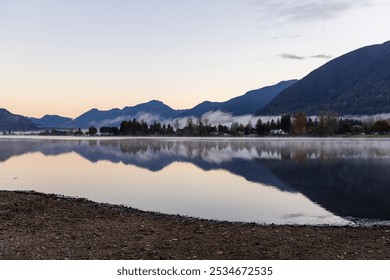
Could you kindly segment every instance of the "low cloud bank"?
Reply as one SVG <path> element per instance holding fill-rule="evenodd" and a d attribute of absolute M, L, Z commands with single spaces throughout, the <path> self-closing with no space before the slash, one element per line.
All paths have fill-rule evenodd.
<path fill-rule="evenodd" d="M 122 121 L 127 121 L 135 119 L 139 121 L 139 122 L 143 121 L 149 124 L 151 124 L 155 122 L 163 122 L 160 116 L 149 113 L 144 112 L 140 112 L 139 114 L 133 115 L 122 116 L 112 119 L 106 119 L 102 121 L 96 122 L 92 122 L 89 124 L 90 126 L 101 127 L 115 127 L 113 126 L 119 127 Z"/>
<path fill-rule="evenodd" d="M 158 122 L 166 125 L 170 124 L 173 128 L 182 128 L 186 126 L 190 117 L 195 125 L 198 123 L 199 117 L 192 116 L 170 119 L 161 118 L 159 115 L 143 112 L 138 113 L 138 114 L 130 116 L 123 116 L 113 119 L 107 119 L 103 121 L 90 123 L 91 126 L 101 127 L 106 126 L 110 127 L 115 126 L 119 127 L 122 121 L 127 121 L 135 119 L 140 122 L 145 122 L 149 125 Z M 201 119 L 204 125 L 206 123 L 212 126 L 218 126 L 219 124 L 230 127 L 233 122 L 245 125 L 250 122 L 254 127 L 260 118 L 263 123 L 274 120 L 275 122 L 282 116 L 256 116 L 251 114 L 239 116 L 235 116 L 230 113 L 219 111 L 211 111 L 202 115 Z M 348 115 L 340 116 L 340 118 L 347 119 L 352 119 L 359 120 L 363 122 L 373 122 L 384 119 L 390 119 L 390 113 L 383 114 L 371 115 Z M 317 116 L 310 116 L 313 120 L 317 118 Z"/>
<path fill-rule="evenodd" d="M 162 124 L 168 125 L 169 124 L 176 129 L 177 127 L 182 128 L 186 126 L 189 119 L 191 118 L 194 124 L 198 123 L 199 117 L 192 116 L 170 119 L 166 119 L 162 118 L 158 115 L 153 114 L 144 112 L 141 112 L 132 116 L 123 116 L 113 119 L 108 119 L 98 122 L 93 122 L 89 124 L 92 126 L 101 127 L 106 126 L 110 127 L 115 126 L 119 127 L 122 121 L 127 121 L 135 119 L 140 122 L 145 122 L 149 124 L 149 125 L 155 122 L 159 122 Z M 241 116 L 235 116 L 229 113 L 224 112 L 220 111 L 211 111 L 202 115 L 201 119 L 203 123 L 207 123 L 212 126 L 216 126 L 220 124 L 226 126 L 230 127 L 231 124 L 235 122 L 245 125 L 250 122 L 254 127 L 259 118 L 264 122 L 270 121 L 273 119 L 275 122 L 281 116 L 255 116 L 250 114 Z"/>
<path fill-rule="evenodd" d="M 390 113 L 381 113 L 383 114 L 369 115 L 349 115 L 343 116 L 343 118 L 354 119 L 364 121 L 362 122 L 369 121 L 385 120 L 389 120 L 390 118 Z"/>

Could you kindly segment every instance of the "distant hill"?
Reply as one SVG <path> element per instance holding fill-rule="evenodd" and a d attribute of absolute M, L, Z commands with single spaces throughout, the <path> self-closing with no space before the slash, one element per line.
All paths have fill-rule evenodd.
<path fill-rule="evenodd" d="M 64 128 L 68 126 L 68 125 L 72 120 L 71 118 L 63 117 L 56 115 L 45 115 L 44 117 L 40 118 L 36 118 L 30 117 L 29 119 L 37 125 L 43 128 Z"/>
<path fill-rule="evenodd" d="M 175 110 L 160 101 L 153 100 L 146 103 L 139 104 L 134 106 L 129 106 L 122 108 L 124 109 L 115 108 L 108 110 L 99 110 L 95 108 L 86 112 L 74 119 L 53 115 L 46 115 L 42 118 L 28 118 L 40 127 L 47 128 L 87 128 L 91 126 L 101 127 L 104 126 L 119 126 L 122 121 L 134 118 L 144 117 L 148 114 L 153 116 L 159 120 L 162 119 L 169 119 L 177 117 L 183 110 Z"/>
<path fill-rule="evenodd" d="M 160 101 L 153 100 L 146 103 L 139 104 L 131 107 L 125 107 L 122 109 L 115 108 L 110 110 L 104 111 L 96 109 L 93 109 L 81 115 L 68 124 L 68 127 L 78 127 L 85 128 L 91 126 L 118 126 L 121 122 L 121 121 L 136 117 L 143 113 L 146 113 L 155 115 L 162 119 L 175 118 L 182 110 L 175 110 Z"/>
<path fill-rule="evenodd" d="M 103 111 L 105 110 L 99 110 L 95 108 L 84 113 L 78 117 L 68 124 L 69 127 L 75 127 L 86 128 L 92 126 L 97 126 L 97 125 L 105 120 L 110 119 L 110 120 L 115 119 L 119 117 L 121 113 L 120 109 L 116 108 L 109 110 Z"/>
<path fill-rule="evenodd" d="M 25 117 L 18 115 L 13 114 L 7 110 L 5 109 L 1 109 L 0 107 L 0 131 L 21 131 L 36 130 L 39 128 L 33 122 Z"/>
<path fill-rule="evenodd" d="M 366 114 L 370 115 L 390 112 L 390 40 L 380 45 L 374 45 L 361 48 L 334 59 L 311 73 L 293 85 L 282 92 L 264 108 L 259 108 L 257 115 L 276 115 L 286 113 L 294 113 L 302 110 L 308 114 L 319 114 L 320 112 L 329 111 L 335 112 L 341 115 L 361 115 Z"/>
<path fill-rule="evenodd" d="M 139 104 L 135 106 L 122 108 L 124 109 L 121 111 L 125 114 L 130 115 L 136 115 L 141 112 L 144 112 L 153 114 L 158 115 L 162 118 L 165 119 L 174 118 L 183 111 L 181 110 L 177 110 L 173 109 L 167 105 L 160 101 L 156 100 L 153 100 L 146 103 Z"/>
<path fill-rule="evenodd" d="M 287 81 L 283 81 L 275 85 L 269 86 L 264 87 L 259 89 L 249 91 L 243 95 L 236 97 L 224 102 L 214 102 L 206 101 L 199 104 L 192 109 L 184 110 L 179 116 L 200 116 L 207 112 L 212 111 L 221 111 L 229 113 L 236 116 L 244 115 L 249 114 L 254 114 L 259 108 L 263 108 L 265 106 L 275 98 L 279 93 L 297 82 L 297 80 L 289 80 Z"/>

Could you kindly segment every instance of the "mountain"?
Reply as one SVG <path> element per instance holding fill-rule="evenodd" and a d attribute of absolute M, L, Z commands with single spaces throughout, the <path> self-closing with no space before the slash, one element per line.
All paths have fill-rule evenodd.
<path fill-rule="evenodd" d="M 175 110 L 168 106 L 162 102 L 157 100 L 153 100 L 146 103 L 139 104 L 135 106 L 131 107 L 127 107 L 123 108 L 122 112 L 128 115 L 134 116 L 142 112 L 158 115 L 162 118 L 165 119 L 174 118 L 183 111 L 181 110 Z"/>
<path fill-rule="evenodd" d="M 102 111 L 97 109 L 93 109 L 81 115 L 68 124 L 68 127 L 77 127 L 86 128 L 92 126 L 117 126 L 124 120 L 129 120 L 129 119 L 142 117 L 146 118 L 148 116 L 141 116 L 141 114 L 150 114 L 162 119 L 175 118 L 182 110 L 175 110 L 160 101 L 153 100 L 146 103 L 139 104 L 131 107 L 125 107 L 122 109 L 115 108 L 107 111 Z"/>
<path fill-rule="evenodd" d="M 32 122 L 41 127 L 48 128 L 65 128 L 72 120 L 71 118 L 63 117 L 56 115 L 46 115 L 41 118 L 35 118 L 31 117 L 29 118 Z"/>
<path fill-rule="evenodd" d="M 263 107 L 278 95 L 282 91 L 297 82 L 297 80 L 290 80 L 288 81 L 283 81 L 277 84 L 249 91 L 243 95 L 236 97 L 224 102 L 214 102 L 206 101 L 199 104 L 192 109 L 182 110 L 176 110 L 172 108 L 160 101 L 154 100 L 133 106 L 124 107 L 123 109 L 115 108 L 108 110 L 99 110 L 95 108 L 88 111 L 73 120 L 69 118 L 53 115 L 45 115 L 42 119 L 34 118 L 30 118 L 37 126 L 48 128 L 87 128 L 91 126 L 99 127 L 106 126 L 119 126 L 122 121 L 136 118 L 140 120 L 144 120 L 149 122 L 158 121 L 165 119 L 173 119 L 179 117 L 188 117 L 193 116 L 198 117 L 210 111 L 222 111 L 237 116 L 249 114 L 253 114 L 258 109 Z"/>
<path fill-rule="evenodd" d="M 109 110 L 103 111 L 105 110 L 99 110 L 95 108 L 84 113 L 78 117 L 68 124 L 69 127 L 75 127 L 86 128 L 92 126 L 98 126 L 96 125 L 108 119 L 110 120 L 117 119 L 121 114 L 121 110 L 117 108 L 116 108 Z"/>
<path fill-rule="evenodd" d="M 212 111 L 221 111 L 229 113 L 236 116 L 244 115 L 249 114 L 254 114 L 259 108 L 263 108 L 281 92 L 297 82 L 297 80 L 290 80 L 286 81 L 283 81 L 277 84 L 270 86 L 265 87 L 258 89 L 249 91 L 243 95 L 236 97 L 224 102 L 214 102 L 206 101 L 199 104 L 192 109 L 184 110 L 179 116 L 183 117 L 188 116 L 200 116 L 207 112 Z"/>
<path fill-rule="evenodd" d="M 341 115 L 347 115 L 351 114 L 355 115 L 389 113 L 390 111 L 390 41 L 381 44 L 364 47 L 351 52 L 332 60 L 314 71 L 290 87 L 283 91 L 263 109 L 259 108 L 257 115 L 277 115 L 285 113 L 295 113 L 301 111 L 311 114 L 316 114 L 327 111 L 335 112 Z"/>
<path fill-rule="evenodd" d="M 0 107 L 0 131 L 22 131 L 33 130 L 37 130 L 38 128 L 32 121 L 22 116 L 13 114 L 6 110 L 7 109 L 1 109 Z"/>

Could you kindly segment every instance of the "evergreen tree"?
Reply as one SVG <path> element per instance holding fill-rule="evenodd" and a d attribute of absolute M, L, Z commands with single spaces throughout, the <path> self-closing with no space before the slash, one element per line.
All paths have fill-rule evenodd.
<path fill-rule="evenodd" d="M 280 124 L 280 128 L 287 133 L 290 133 L 291 131 L 291 127 L 292 125 L 291 120 L 291 116 L 289 115 L 282 115 L 281 117 Z"/>
<path fill-rule="evenodd" d="M 96 128 L 92 126 L 90 127 L 89 128 L 88 132 L 90 136 L 92 136 L 96 135 L 98 131 L 97 128 Z"/>

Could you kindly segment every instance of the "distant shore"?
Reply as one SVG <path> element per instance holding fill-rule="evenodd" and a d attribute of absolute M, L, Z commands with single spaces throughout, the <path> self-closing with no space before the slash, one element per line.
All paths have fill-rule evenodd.
<path fill-rule="evenodd" d="M 186 139 L 197 139 L 201 140 L 205 139 L 210 140 L 259 140 L 263 141 L 272 140 L 290 140 L 294 139 L 298 140 L 302 139 L 315 140 L 340 139 L 354 140 L 369 139 L 381 139 L 386 140 L 390 139 L 390 134 L 380 135 L 344 135 L 322 136 L 294 135 L 289 135 L 279 136 L 275 135 L 271 136 L 205 136 L 168 136 L 160 135 L 138 136 L 111 136 L 101 135 L 89 136 L 85 135 L 81 136 L 65 135 L 50 135 L 28 134 L 16 134 L 6 135 L 0 134 L 0 139 L 43 139 L 76 140 L 114 140 L 137 139 L 173 139 L 177 140 Z"/>
<path fill-rule="evenodd" d="M 350 259 L 390 259 L 390 227 L 383 226 L 367 227 L 299 226 L 286 226 L 220 222 L 140 211 L 122 206 L 95 203 L 84 199 L 32 192 L 8 191 L 0 191 L 0 259 L 173 259 Z"/>

